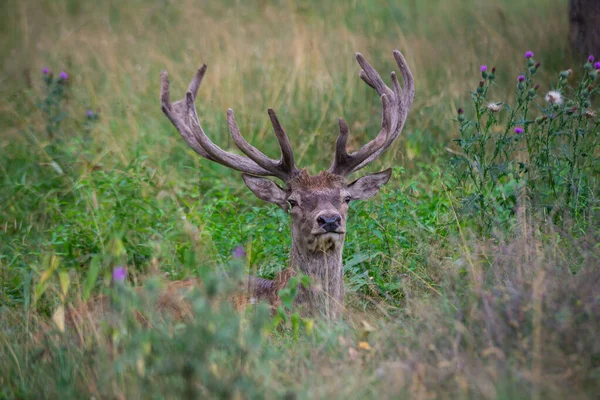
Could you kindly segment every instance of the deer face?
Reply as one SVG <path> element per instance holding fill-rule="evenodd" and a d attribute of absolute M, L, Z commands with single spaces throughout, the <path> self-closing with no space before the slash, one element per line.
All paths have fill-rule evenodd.
<path fill-rule="evenodd" d="M 286 182 L 286 189 L 282 188 L 269 179 L 256 177 L 244 174 L 243 177 L 246 184 L 255 195 L 263 200 L 276 204 L 292 215 L 292 236 L 304 253 L 335 250 L 343 246 L 346 230 L 347 213 L 350 202 L 356 200 L 364 200 L 374 196 L 389 179 L 391 174 L 391 169 L 377 173 L 365 176 L 349 184 L 344 177 L 327 172 L 322 172 L 315 176 L 310 176 L 305 170 L 301 170 L 295 177 Z"/>

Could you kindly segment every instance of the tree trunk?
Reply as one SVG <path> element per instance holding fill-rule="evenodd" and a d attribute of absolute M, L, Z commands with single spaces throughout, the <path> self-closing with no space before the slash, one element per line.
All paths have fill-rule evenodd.
<path fill-rule="evenodd" d="M 591 55 L 595 55 L 597 59 L 600 59 L 600 0 L 570 0 L 569 8 L 570 30 L 570 38 L 572 49 L 586 56 Z"/>

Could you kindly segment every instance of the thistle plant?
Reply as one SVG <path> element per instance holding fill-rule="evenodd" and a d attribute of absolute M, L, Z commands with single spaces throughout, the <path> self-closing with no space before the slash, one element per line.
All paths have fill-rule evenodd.
<path fill-rule="evenodd" d="M 57 132 L 61 123 L 67 115 L 62 107 L 62 103 L 66 96 L 66 92 L 69 80 L 69 75 L 63 70 L 56 78 L 49 68 L 46 67 L 42 69 L 43 78 L 45 85 L 45 96 L 40 102 L 39 106 L 45 117 L 46 123 L 46 134 L 51 141 Z"/>
<path fill-rule="evenodd" d="M 515 209 L 516 199 L 523 195 L 530 199 L 533 207 L 556 218 L 567 217 L 580 221 L 597 201 L 599 169 L 598 165 L 600 120 L 592 107 L 593 96 L 599 91 L 597 84 L 600 63 L 594 63 L 594 57 L 590 56 L 584 65 L 580 79 L 576 81 L 572 70 L 561 71 L 547 93 L 541 97 L 536 77 L 542 64 L 535 60 L 533 52 L 526 51 L 524 68 L 515 78 L 515 99 L 513 103 L 492 101 L 492 90 L 496 83 L 496 69 L 480 66 L 481 79 L 471 96 L 475 114 L 469 118 L 463 109 L 457 110 L 460 138 L 456 139 L 461 151 L 452 157 L 453 174 L 457 182 L 456 190 L 465 212 L 477 214 L 482 231 L 496 223 L 507 221 Z"/>

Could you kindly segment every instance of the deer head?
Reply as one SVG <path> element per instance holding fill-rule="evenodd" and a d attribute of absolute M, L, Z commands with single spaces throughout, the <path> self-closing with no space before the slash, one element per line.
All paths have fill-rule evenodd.
<path fill-rule="evenodd" d="M 235 144 L 246 157 L 225 151 L 213 143 L 205 133 L 199 121 L 194 104 L 198 90 L 207 69 L 205 64 L 199 69 L 189 86 L 184 99 L 171 104 L 167 74 L 164 70 L 161 75 L 161 103 L 163 111 L 190 147 L 202 157 L 242 172 L 242 178 L 251 191 L 261 199 L 275 204 L 292 214 L 292 244 L 290 267 L 299 270 L 313 278 L 315 286 L 301 296 L 313 308 L 324 310 L 330 316 L 338 316 L 343 304 L 343 270 L 341 259 L 346 230 L 346 220 L 349 202 L 357 200 L 363 200 L 373 197 L 390 178 L 391 169 L 364 176 L 350 183 L 347 177 L 377 159 L 399 136 L 414 98 L 414 84 L 412 74 L 400 51 L 393 51 L 394 57 L 404 80 L 404 87 L 401 86 L 394 72 L 391 73 L 392 88 L 388 87 L 377 72 L 360 53 L 355 54 L 361 69 L 359 77 L 376 91 L 381 98 L 382 108 L 381 130 L 375 138 L 353 153 L 347 153 L 348 126 L 343 119 L 339 118 L 339 133 L 335 147 L 335 153 L 331 167 L 315 176 L 309 175 L 307 171 L 296 167 L 291 144 L 274 111 L 269 108 L 268 113 L 281 150 L 281 158 L 277 160 L 271 159 L 246 141 L 240 133 L 231 108 L 227 112 L 229 131 Z M 280 186 L 265 176 L 277 177 L 284 183 Z"/>

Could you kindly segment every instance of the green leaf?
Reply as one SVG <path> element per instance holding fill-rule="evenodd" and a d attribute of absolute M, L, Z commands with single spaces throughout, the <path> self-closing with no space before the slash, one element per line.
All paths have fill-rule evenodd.
<path fill-rule="evenodd" d="M 48 265 L 44 271 L 41 275 L 40 280 L 35 288 L 35 292 L 34 305 L 37 301 L 43 294 L 47 288 L 47 283 L 54 271 L 58 268 L 59 264 L 59 259 L 54 255 L 44 257 L 44 265 Z"/>
<path fill-rule="evenodd" d="M 101 265 L 99 256 L 97 255 L 92 258 L 86 278 L 84 285 L 83 292 L 83 300 L 85 303 L 88 299 L 97 279 L 100 269 Z"/>

